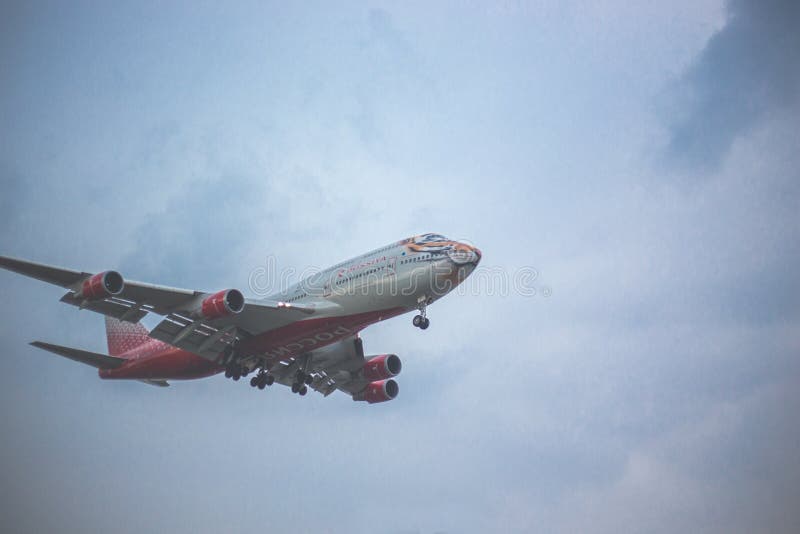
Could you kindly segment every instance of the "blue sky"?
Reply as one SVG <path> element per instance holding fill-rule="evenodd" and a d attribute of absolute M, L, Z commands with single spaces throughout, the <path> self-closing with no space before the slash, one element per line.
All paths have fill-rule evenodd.
<path fill-rule="evenodd" d="M 133 279 L 199 289 L 246 288 L 249 275 L 273 258 L 279 268 L 323 267 L 409 235 L 432 231 L 475 242 L 484 253 L 483 266 L 511 273 L 532 266 L 552 295 L 454 294 L 430 308 L 431 328 L 421 333 L 404 316 L 364 331 L 367 353 L 397 352 L 404 360 L 400 397 L 393 402 L 368 407 L 343 395 L 296 397 L 283 388 L 259 392 L 217 377 L 160 390 L 135 383 L 101 382 L 92 370 L 27 346 L 34 339 L 104 351 L 103 319 L 59 304 L 59 289 L 0 272 L 2 296 L 0 379 L 0 529 L 6 532 L 293 530 L 303 532 L 749 532 L 798 530 L 800 369 L 800 216 L 799 63 L 800 9 L 789 1 L 608 2 L 317 3 L 300 7 L 262 3 L 25 3 L 0 5 L 0 253 L 92 271 L 114 268 Z"/>

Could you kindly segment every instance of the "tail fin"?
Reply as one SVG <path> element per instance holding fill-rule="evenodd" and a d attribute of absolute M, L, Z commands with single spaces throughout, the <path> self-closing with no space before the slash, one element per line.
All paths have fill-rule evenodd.
<path fill-rule="evenodd" d="M 117 356 L 126 352 L 151 340 L 148 330 L 144 326 L 139 323 L 133 323 L 121 321 L 106 315 L 105 322 L 109 354 L 112 356 Z"/>

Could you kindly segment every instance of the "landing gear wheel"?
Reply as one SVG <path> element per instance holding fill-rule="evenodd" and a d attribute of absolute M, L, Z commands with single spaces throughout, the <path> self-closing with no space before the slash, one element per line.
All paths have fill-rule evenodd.
<path fill-rule="evenodd" d="M 423 316 L 418 314 L 419 315 L 414 316 L 413 320 L 412 321 L 413 326 L 417 327 L 421 327 L 421 323 L 422 324 L 424 319 Z"/>
<path fill-rule="evenodd" d="M 232 378 L 234 381 L 238 381 L 241 377 L 242 376 L 238 374 L 234 374 L 232 377 Z"/>
<path fill-rule="evenodd" d="M 292 393 L 298 393 L 300 389 L 300 383 L 299 385 L 296 381 L 295 383 L 293 383 L 291 387 Z"/>
<path fill-rule="evenodd" d="M 311 385 L 313 381 L 313 377 L 309 375 L 306 375 L 305 378 L 304 383 L 307 385 Z"/>
<path fill-rule="evenodd" d="M 308 390 L 307 386 L 305 385 L 303 385 L 299 390 L 298 392 L 300 396 L 305 396 Z"/>
<path fill-rule="evenodd" d="M 424 330 L 428 328 L 430 324 L 430 320 L 427 318 L 423 318 L 422 322 L 419 326 L 420 329 Z"/>
<path fill-rule="evenodd" d="M 259 376 L 258 375 L 251 378 L 250 382 L 250 386 L 253 387 L 259 386 L 260 384 Z"/>
<path fill-rule="evenodd" d="M 231 378 L 232 376 L 231 370 L 228 368 L 226 368 L 225 373 L 225 377 L 227 378 Z"/>
<path fill-rule="evenodd" d="M 273 375 L 269 374 L 268 373 L 265 377 L 264 382 L 267 386 L 271 386 L 274 382 L 275 381 L 275 377 Z"/>
<path fill-rule="evenodd" d="M 257 386 L 259 390 L 263 390 L 266 386 L 266 384 L 263 380 L 258 382 Z"/>

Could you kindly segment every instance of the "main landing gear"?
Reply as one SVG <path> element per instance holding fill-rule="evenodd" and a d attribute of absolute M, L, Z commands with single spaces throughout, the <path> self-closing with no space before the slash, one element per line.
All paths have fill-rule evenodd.
<path fill-rule="evenodd" d="M 218 361 L 220 365 L 225 365 L 225 377 L 237 381 L 251 373 L 255 369 L 251 369 L 252 361 L 248 364 L 243 363 L 242 359 L 236 352 L 234 348 L 228 347 Z M 304 396 L 307 394 L 309 385 L 313 384 L 314 378 L 308 371 L 309 355 L 304 355 L 301 366 L 296 372 L 294 376 L 294 380 L 291 386 L 292 392 Z M 262 367 L 249 381 L 250 386 L 262 390 L 266 387 L 274 384 L 276 380 L 275 376 Z M 264 365 L 264 362 L 257 362 L 256 367 Z"/>
<path fill-rule="evenodd" d="M 313 381 L 313 377 L 310 375 L 305 373 L 301 370 L 298 370 L 295 376 L 295 380 L 291 387 L 293 393 L 297 393 L 302 396 L 306 395 L 308 390 L 307 385 L 310 385 Z"/>
<path fill-rule="evenodd" d="M 229 362 L 226 366 L 225 374 L 226 378 L 230 378 L 237 382 L 241 377 L 246 377 L 250 373 L 250 369 L 245 366 L 243 366 L 236 362 Z"/>
<path fill-rule="evenodd" d="M 262 391 L 266 386 L 270 386 L 274 383 L 275 379 L 274 375 L 269 374 L 262 369 L 258 374 L 251 379 L 250 383 L 251 387 L 256 387 Z"/>
<path fill-rule="evenodd" d="M 293 393 L 297 393 L 302 396 L 306 395 L 308 388 L 306 384 L 310 385 L 313 381 L 312 377 L 298 370 L 291 388 Z M 262 390 L 267 386 L 271 386 L 275 381 L 275 376 L 262 369 L 250 381 L 250 385 L 259 389 Z"/>
<path fill-rule="evenodd" d="M 225 377 L 238 381 L 240 378 L 245 377 L 251 372 L 250 368 L 242 364 L 234 345 L 228 345 L 223 352 L 222 361 L 225 365 Z"/>

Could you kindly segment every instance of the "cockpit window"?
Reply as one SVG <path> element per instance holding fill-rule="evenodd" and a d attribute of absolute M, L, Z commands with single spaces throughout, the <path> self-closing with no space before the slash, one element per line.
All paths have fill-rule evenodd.
<path fill-rule="evenodd" d="M 448 241 L 448 240 L 445 236 L 438 234 L 426 234 L 424 237 L 425 241 Z"/>

